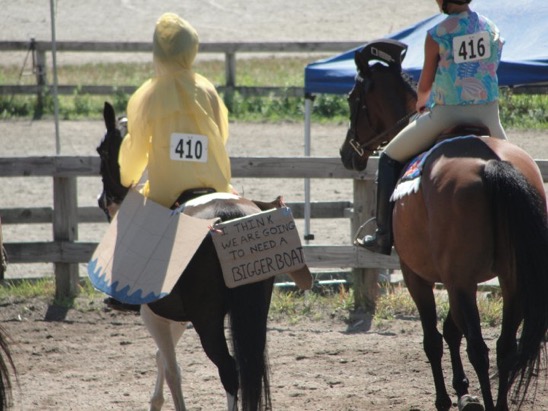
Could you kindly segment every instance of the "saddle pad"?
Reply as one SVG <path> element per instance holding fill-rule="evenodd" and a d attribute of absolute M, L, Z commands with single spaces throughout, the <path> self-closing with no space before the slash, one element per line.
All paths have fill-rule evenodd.
<path fill-rule="evenodd" d="M 216 219 L 210 220 L 200 219 L 174 212 L 132 190 L 127 195 L 88 264 L 88 275 L 94 287 L 119 301 L 130 304 L 146 304 L 157 300 L 169 294 L 205 237 Z"/>
<path fill-rule="evenodd" d="M 226 286 L 230 288 L 267 279 L 275 275 L 285 273 L 290 274 L 300 288 L 310 288 L 312 280 L 304 259 L 304 252 L 290 208 L 283 207 L 220 223 L 215 225 L 211 235 L 221 264 Z"/>
<path fill-rule="evenodd" d="M 432 152 L 442 145 L 453 141 L 472 138 L 480 138 L 475 135 L 468 135 L 466 136 L 460 136 L 440 141 L 428 150 L 418 155 L 409 162 L 404 170 L 403 174 L 394 190 L 390 199 L 391 201 L 395 201 L 407 195 L 418 192 L 420 185 L 420 179 L 423 167 L 426 161 Z"/>

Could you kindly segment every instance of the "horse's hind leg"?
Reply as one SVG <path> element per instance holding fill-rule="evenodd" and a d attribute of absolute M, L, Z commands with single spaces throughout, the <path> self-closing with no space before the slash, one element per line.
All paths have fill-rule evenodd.
<path fill-rule="evenodd" d="M 450 409 L 452 405 L 451 400 L 447 392 L 443 374 L 441 361 L 443 353 L 443 338 L 437 329 L 437 318 L 434 295 L 432 285 L 426 282 L 417 275 L 402 263 L 402 270 L 406 285 L 418 309 L 423 330 L 423 344 L 426 355 L 430 363 L 433 375 L 436 392 L 436 409 L 439 411 L 445 411 Z"/>
<path fill-rule="evenodd" d="M 157 349 L 156 355 L 157 373 L 157 377 L 153 394 L 150 401 L 150 407 L 149 411 L 160 411 L 164 403 L 163 389 L 165 378 L 165 366 L 161 351 Z M 174 347 L 176 346 L 184 331 L 186 330 L 188 322 L 171 322 L 171 335 Z"/>
<path fill-rule="evenodd" d="M 468 357 L 477 374 L 481 389 L 485 407 L 489 411 L 494 410 L 494 404 L 492 396 L 489 375 L 489 351 L 487 346 L 484 341 L 481 330 L 479 313 L 476 302 L 476 287 L 475 285 L 468 290 L 459 290 L 448 288 L 449 300 L 453 319 L 458 328 L 463 332 L 467 342 L 467 351 Z"/>
<path fill-rule="evenodd" d="M 181 377 L 175 353 L 175 346 L 186 328 L 186 323 L 177 323 L 156 315 L 146 304 L 141 307 L 141 317 L 149 332 L 155 341 L 158 348 L 156 355 L 156 360 L 158 369 L 158 373 L 154 392 L 151 400 L 150 411 L 160 411 L 164 402 L 163 391 L 163 384 L 165 379 L 171 392 L 175 406 L 175 410 L 180 411 L 185 411 L 184 399 L 182 392 Z"/>
<path fill-rule="evenodd" d="M 230 354 L 224 332 L 224 316 L 218 316 L 218 318 L 210 318 L 194 319 L 193 324 L 200 338 L 203 349 L 210 360 L 217 366 L 220 378 L 227 395 L 228 411 L 237 411 L 237 395 L 239 387 L 238 375 L 235 361 Z"/>
<path fill-rule="evenodd" d="M 450 353 L 453 375 L 452 385 L 459 398 L 464 395 L 468 394 L 469 381 L 465 374 L 461 357 L 460 350 L 463 334 L 461 330 L 456 325 L 453 320 L 451 310 L 448 311 L 443 327 L 443 336 L 448 345 Z"/>
<path fill-rule="evenodd" d="M 460 349 L 463 333 L 455 323 L 450 309 L 444 322 L 443 334 L 444 338 L 447 343 L 449 348 L 453 373 L 453 378 L 452 385 L 459 399 L 458 403 L 459 411 L 481 411 L 485 409 L 477 397 L 469 395 L 469 380 L 465 374 L 460 353 Z"/>
<path fill-rule="evenodd" d="M 496 410 L 504 411 L 508 411 L 508 395 L 510 372 L 512 361 L 517 356 L 517 344 L 516 335 L 521 319 L 521 312 L 516 299 L 516 295 L 509 295 L 505 290 L 511 287 L 505 287 L 505 282 L 499 277 L 500 286 L 503 293 L 503 310 L 501 334 L 497 341 L 497 365 L 499 376 L 499 385 Z"/>

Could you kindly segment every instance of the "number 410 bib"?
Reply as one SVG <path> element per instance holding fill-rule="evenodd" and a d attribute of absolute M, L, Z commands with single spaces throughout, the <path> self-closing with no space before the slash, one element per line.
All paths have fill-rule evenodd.
<path fill-rule="evenodd" d="M 468 63 L 490 58 L 491 52 L 489 33 L 485 31 L 480 32 L 467 35 L 459 36 L 453 38 L 453 58 L 456 63 Z"/>
<path fill-rule="evenodd" d="M 172 133 L 170 143 L 170 159 L 178 161 L 207 162 L 208 158 L 208 137 L 203 135 L 178 133 Z"/>

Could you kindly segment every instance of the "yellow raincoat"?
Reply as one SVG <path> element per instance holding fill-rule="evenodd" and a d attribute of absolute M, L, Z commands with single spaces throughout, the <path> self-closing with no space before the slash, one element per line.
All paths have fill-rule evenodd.
<path fill-rule="evenodd" d="M 231 176 L 230 161 L 225 146 L 228 136 L 228 111 L 212 84 L 204 77 L 192 71 L 192 66 L 198 50 L 199 41 L 197 33 L 189 23 L 172 13 L 166 13 L 157 21 L 153 41 L 153 52 L 156 75 L 141 86 L 130 98 L 127 109 L 128 123 L 128 133 L 123 140 L 119 157 L 122 184 L 126 186 L 137 185 L 146 167 L 149 176 L 142 191 L 145 196 L 167 207 L 171 206 L 182 192 L 192 188 L 210 187 L 220 192 L 231 192 Z"/>

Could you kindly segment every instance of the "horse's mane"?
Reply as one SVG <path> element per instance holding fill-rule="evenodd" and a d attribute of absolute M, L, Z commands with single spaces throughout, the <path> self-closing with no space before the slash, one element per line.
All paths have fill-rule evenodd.
<path fill-rule="evenodd" d="M 417 84 L 412 77 L 407 73 L 402 70 L 400 66 L 394 65 L 389 65 L 381 63 L 376 63 L 370 67 L 371 73 L 378 72 L 387 72 L 392 73 L 401 80 L 402 83 L 406 92 L 416 97 L 417 95 Z"/>
<path fill-rule="evenodd" d="M 416 98 L 417 94 L 417 84 L 414 80 L 410 75 L 403 71 L 401 71 L 400 74 L 405 87 L 407 92 L 414 95 Z"/>

